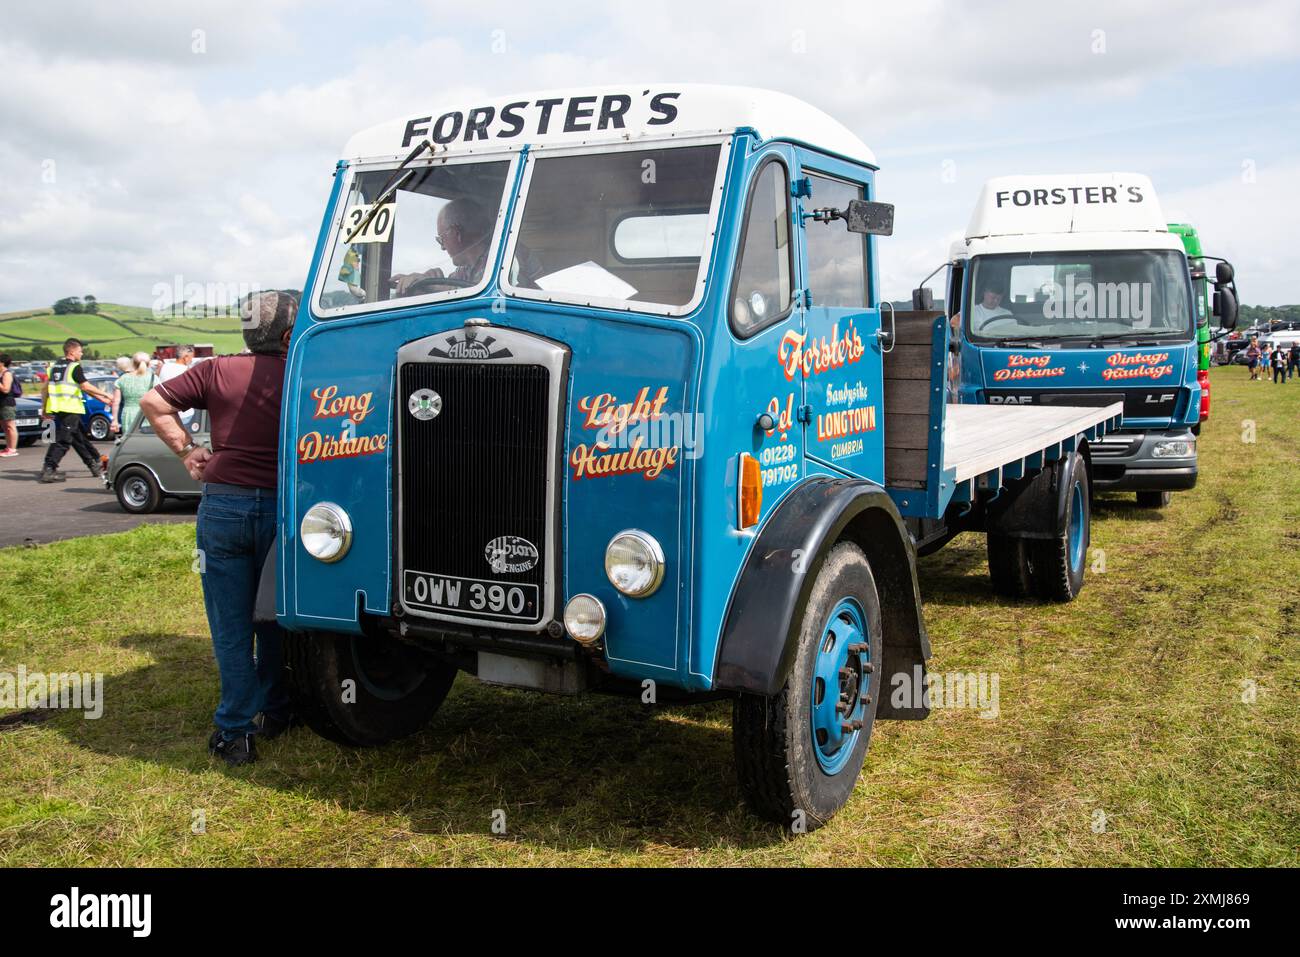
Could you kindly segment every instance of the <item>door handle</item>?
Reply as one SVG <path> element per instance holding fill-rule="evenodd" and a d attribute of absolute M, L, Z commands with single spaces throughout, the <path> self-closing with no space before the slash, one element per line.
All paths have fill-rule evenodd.
<path fill-rule="evenodd" d="M 881 314 L 883 318 L 884 307 L 888 306 L 890 314 L 890 327 L 888 333 L 882 328 L 877 330 L 875 334 L 881 346 L 882 354 L 892 352 L 895 344 L 895 335 L 896 329 L 894 308 L 891 302 L 881 301 Z"/>

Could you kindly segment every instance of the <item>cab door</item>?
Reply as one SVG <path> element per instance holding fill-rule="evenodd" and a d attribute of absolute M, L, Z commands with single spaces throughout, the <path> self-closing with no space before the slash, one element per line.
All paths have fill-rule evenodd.
<path fill-rule="evenodd" d="M 872 173 L 867 169 L 806 150 L 797 150 L 798 243 L 803 301 L 803 354 L 800 362 L 804 385 L 803 423 L 807 458 L 833 469 L 884 484 L 883 380 L 881 343 L 877 333 L 882 328 L 874 257 L 875 237 L 849 232 L 843 218 L 821 223 L 813 218 L 813 210 L 831 208 L 844 211 L 851 200 L 874 200 Z"/>

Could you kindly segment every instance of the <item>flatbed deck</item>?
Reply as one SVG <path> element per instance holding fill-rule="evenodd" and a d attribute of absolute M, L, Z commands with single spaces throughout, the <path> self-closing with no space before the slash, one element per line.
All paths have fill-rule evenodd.
<path fill-rule="evenodd" d="M 1103 407 L 1000 406 L 992 405 L 951 404 L 946 410 L 944 444 L 944 469 L 956 483 L 969 480 L 1030 457 L 1039 452 L 1094 429 L 1123 412 L 1122 401 Z"/>
<path fill-rule="evenodd" d="M 940 519 L 952 503 L 973 503 L 980 493 L 995 494 L 1009 482 L 1025 477 L 1076 450 L 1082 441 L 1092 442 L 1121 427 L 1124 406 L 1119 401 L 1102 407 L 947 404 L 938 399 L 931 405 L 931 423 L 938 419 L 943 425 L 932 431 L 925 456 L 928 467 L 924 482 L 912 484 L 892 483 L 886 486 L 904 516 Z"/>

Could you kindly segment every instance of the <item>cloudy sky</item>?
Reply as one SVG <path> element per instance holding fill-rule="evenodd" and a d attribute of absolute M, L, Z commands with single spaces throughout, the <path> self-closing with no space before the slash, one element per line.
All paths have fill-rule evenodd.
<path fill-rule="evenodd" d="M 1295 255 L 1300 186 L 1300 6 L 1289 0 L 1239 0 L 1235 4 L 1118 0 L 1063 4 L 1034 0 L 801 3 L 662 0 L 653 3 L 569 2 L 560 8 L 517 0 L 337 3 L 264 0 L 256 4 L 137 0 L 127 5 L 51 0 L 6 9 L 0 55 L 8 87 L 0 105 L 0 312 L 48 304 L 61 295 L 90 293 L 109 301 L 149 306 L 157 283 L 186 282 L 302 286 L 336 160 L 351 132 L 440 101 L 574 85 L 655 81 L 726 83 L 771 87 L 804 98 L 845 122 L 874 149 L 881 164 L 879 196 L 897 206 L 896 236 L 881 243 L 885 296 L 898 299 L 944 259 L 949 242 L 962 234 L 983 179 L 1001 174 L 1123 170 L 1151 175 L 1169 220 L 1197 223 L 1209 252 L 1234 260 L 1244 303 L 1273 304 L 1300 302 Z"/>

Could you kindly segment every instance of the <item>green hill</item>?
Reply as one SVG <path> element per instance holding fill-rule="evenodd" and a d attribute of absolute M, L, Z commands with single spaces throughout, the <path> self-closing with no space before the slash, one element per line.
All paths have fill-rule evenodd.
<path fill-rule="evenodd" d="M 237 316 L 166 315 L 156 316 L 149 308 L 100 302 L 95 314 L 74 314 L 54 315 L 51 308 L 27 310 L 0 314 L 0 351 L 24 355 L 38 345 L 59 352 L 64 339 L 76 336 L 105 358 L 141 351 L 152 352 L 158 345 L 177 343 L 211 343 L 218 354 L 238 352 L 244 347 Z"/>

